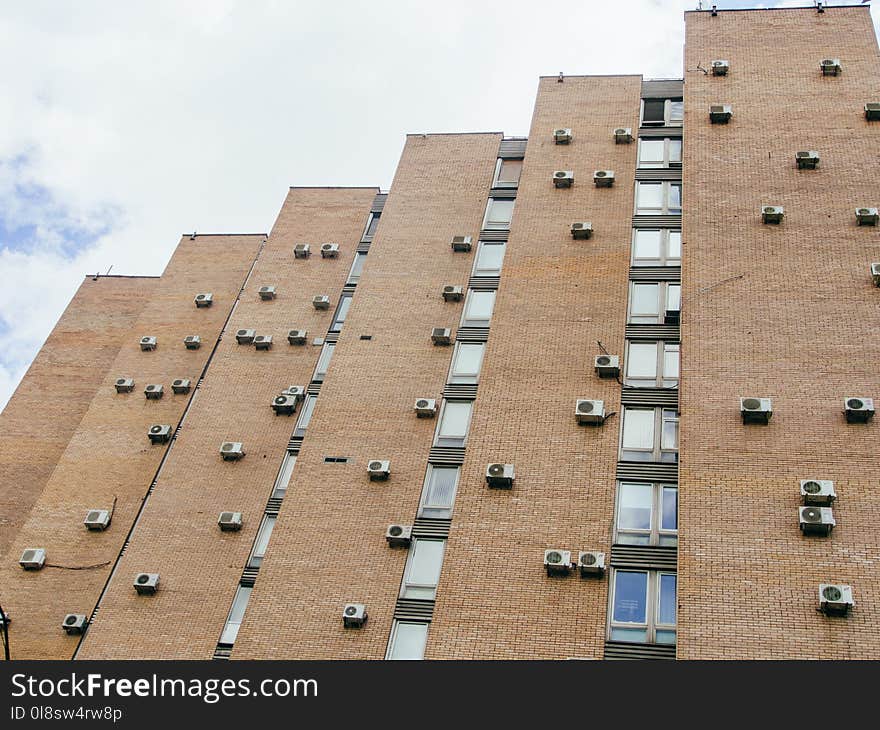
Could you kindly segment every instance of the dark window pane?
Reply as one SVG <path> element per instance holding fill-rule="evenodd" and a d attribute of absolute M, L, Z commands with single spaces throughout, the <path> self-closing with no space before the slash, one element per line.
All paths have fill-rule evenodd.
<path fill-rule="evenodd" d="M 664 122 L 665 104 L 665 100 L 661 99 L 655 100 L 644 100 L 644 110 L 643 121 L 648 122 Z"/>

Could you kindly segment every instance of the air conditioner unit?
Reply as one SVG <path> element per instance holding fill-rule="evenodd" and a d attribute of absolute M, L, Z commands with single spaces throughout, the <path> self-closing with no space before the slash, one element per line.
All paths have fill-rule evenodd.
<path fill-rule="evenodd" d="M 224 461 L 235 461 L 244 457 L 245 453 L 241 442 L 223 442 L 220 447 L 219 451 Z"/>
<path fill-rule="evenodd" d="M 820 63 L 820 67 L 823 75 L 828 76 L 837 76 L 842 70 L 840 59 L 831 59 L 823 59 Z"/>
<path fill-rule="evenodd" d="M 714 105 L 710 105 L 709 114 L 711 124 L 727 124 L 732 116 L 732 105 L 726 104 L 716 104 Z"/>
<path fill-rule="evenodd" d="M 819 598 L 820 610 L 827 615 L 846 616 L 854 606 L 851 586 L 842 584 L 819 584 Z"/>
<path fill-rule="evenodd" d="M 491 488 L 512 489 L 515 478 L 515 469 L 513 464 L 494 463 L 487 466 L 485 476 L 487 485 Z"/>
<path fill-rule="evenodd" d="M 158 588 L 160 575 L 157 573 L 140 573 L 135 578 L 133 585 L 138 594 L 143 595 L 150 595 L 155 594 Z"/>
<path fill-rule="evenodd" d="M 472 247 L 472 236 L 457 235 L 452 237 L 451 242 L 451 247 L 454 252 L 470 252 Z"/>
<path fill-rule="evenodd" d="M 364 626 L 368 618 L 365 605 L 352 603 L 344 605 L 343 614 L 343 624 L 345 628 L 360 628 Z"/>
<path fill-rule="evenodd" d="M 308 332 L 305 330 L 293 329 L 288 331 L 287 340 L 292 345 L 305 345 L 307 340 Z"/>
<path fill-rule="evenodd" d="M 873 207 L 867 207 L 863 208 L 857 208 L 855 212 L 858 225 L 876 226 L 880 220 L 880 214 L 878 214 L 878 209 Z"/>
<path fill-rule="evenodd" d="M 571 235 L 573 239 L 590 239 L 593 234 L 593 224 L 589 221 L 581 221 L 579 222 L 573 222 L 570 229 Z"/>
<path fill-rule="evenodd" d="M 554 186 L 557 188 L 569 188 L 573 186 L 574 180 L 574 175 L 573 171 L 565 170 L 558 170 L 553 172 L 552 178 Z"/>
<path fill-rule="evenodd" d="M 268 300 L 272 300 L 276 298 L 276 286 L 263 286 L 258 289 L 258 294 L 261 300 L 267 301 Z"/>
<path fill-rule="evenodd" d="M 431 339 L 434 345 L 441 346 L 451 345 L 451 332 L 449 328 L 442 328 L 438 327 L 432 329 Z"/>
<path fill-rule="evenodd" d="M 272 335 L 256 335 L 253 342 L 256 350 L 267 350 L 272 347 L 273 339 Z"/>
<path fill-rule="evenodd" d="M 782 222 L 784 215 L 784 209 L 782 206 L 768 205 L 764 205 L 761 210 L 762 222 L 766 224 L 779 224 Z"/>
<path fill-rule="evenodd" d="M 834 482 L 830 480 L 821 480 L 810 479 L 806 480 L 800 480 L 800 492 L 804 505 L 809 506 L 829 506 L 836 500 L 836 495 L 834 487 Z"/>
<path fill-rule="evenodd" d="M 201 340 L 199 335 L 192 335 L 184 337 L 184 342 L 186 349 L 194 350 L 199 349 L 201 344 Z"/>
<path fill-rule="evenodd" d="M 67 614 L 62 621 L 62 629 L 69 635 L 75 635 L 83 633 L 88 623 L 86 615 L 81 614 Z"/>
<path fill-rule="evenodd" d="M 240 329 L 236 331 L 236 339 L 239 345 L 251 344 L 253 341 L 256 334 L 255 329 Z"/>
<path fill-rule="evenodd" d="M 39 570 L 43 568 L 46 560 L 46 553 L 45 549 L 39 548 L 27 548 L 22 553 L 19 560 L 20 566 L 25 570 Z"/>
<path fill-rule="evenodd" d="M 233 532 L 238 531 L 242 528 L 242 513 L 229 511 L 219 513 L 218 522 L 221 531 L 229 531 Z"/>
<path fill-rule="evenodd" d="M 872 398 L 854 397 L 847 397 L 844 402 L 845 414 L 848 423 L 866 423 L 872 419 L 875 411 Z"/>
<path fill-rule="evenodd" d="M 620 370 L 619 356 L 603 354 L 599 355 L 594 358 L 594 370 L 600 378 L 618 378 Z"/>
<path fill-rule="evenodd" d="M 200 293 L 195 296 L 194 302 L 197 308 L 206 308 L 212 306 L 213 300 L 213 294 L 209 292 L 204 293 Z"/>
<path fill-rule="evenodd" d="M 585 425 L 603 425 L 605 417 L 604 401 L 598 400 L 578 399 L 576 403 L 576 409 L 575 413 L 578 424 Z"/>
<path fill-rule="evenodd" d="M 616 144 L 628 144 L 633 141 L 632 128 L 616 128 L 613 132 Z"/>
<path fill-rule="evenodd" d="M 190 392 L 191 388 L 191 381 L 188 379 L 183 378 L 179 379 L 175 379 L 172 383 L 172 389 L 175 394 L 186 394 Z"/>
<path fill-rule="evenodd" d="M 367 469 L 370 481 L 383 481 L 388 479 L 390 475 L 390 460 L 372 460 L 368 462 Z"/>
<path fill-rule="evenodd" d="M 88 530 L 93 531 L 102 531 L 108 528 L 111 521 L 111 514 L 109 510 L 94 509 L 88 511 L 83 523 Z"/>
<path fill-rule="evenodd" d="M 306 391 L 305 386 L 292 385 L 287 388 L 283 390 L 281 394 L 295 397 L 299 401 L 304 400 Z"/>
<path fill-rule="evenodd" d="M 615 179 L 615 175 L 613 170 L 596 170 L 593 174 L 593 179 L 596 187 L 612 187 Z"/>
<path fill-rule="evenodd" d="M 414 409 L 418 418 L 434 418 L 437 410 L 436 400 L 434 399 L 423 398 L 416 401 L 414 405 Z"/>
<path fill-rule="evenodd" d="M 664 324 L 670 324 L 674 325 L 680 323 L 680 305 L 675 307 L 667 307 L 664 311 Z"/>
<path fill-rule="evenodd" d="M 871 274 L 873 282 L 875 286 L 880 287 L 880 262 L 876 262 L 871 264 Z"/>
<path fill-rule="evenodd" d="M 339 251 L 339 245 L 335 243 L 325 243 L 321 245 L 320 251 L 322 258 L 337 258 Z"/>
<path fill-rule="evenodd" d="M 328 310 L 330 302 L 329 296 L 325 295 L 315 295 L 312 301 L 313 305 L 316 310 Z"/>
<path fill-rule="evenodd" d="M 445 301 L 450 302 L 450 301 L 454 302 L 461 301 L 463 297 L 463 288 L 459 286 L 448 285 L 443 287 L 442 294 Z"/>
<path fill-rule="evenodd" d="M 171 426 L 166 424 L 155 424 L 150 427 L 148 431 L 148 436 L 150 440 L 151 444 L 162 444 L 168 442 L 171 438 Z"/>
<path fill-rule="evenodd" d="M 277 415 L 290 415 L 295 413 L 298 403 L 298 399 L 295 395 L 285 394 L 281 394 L 274 398 L 271 406 Z"/>
<path fill-rule="evenodd" d="M 132 392 L 135 384 L 134 380 L 131 378 L 120 378 L 115 381 L 115 388 L 118 393 L 125 393 Z"/>
<path fill-rule="evenodd" d="M 728 60 L 713 60 L 711 63 L 711 67 L 712 75 L 717 76 L 726 76 L 728 73 L 730 65 Z"/>
<path fill-rule="evenodd" d="M 300 259 L 304 259 L 310 257 L 310 248 L 309 244 L 297 244 L 294 248 L 294 254 L 295 258 Z"/>
<path fill-rule="evenodd" d="M 143 351 L 151 351 L 156 349 L 157 345 L 157 338 L 153 336 L 145 336 L 140 339 L 140 349 Z"/>
<path fill-rule="evenodd" d="M 871 121 L 880 119 L 880 102 L 869 102 L 864 105 L 865 116 L 867 120 Z"/>
<path fill-rule="evenodd" d="M 558 128 L 553 131 L 553 136 L 555 144 L 559 145 L 562 144 L 570 144 L 572 137 L 572 130 L 569 128 Z"/>
<path fill-rule="evenodd" d="M 544 565 L 548 576 L 552 576 L 557 575 L 564 576 L 568 575 L 571 569 L 571 551 L 552 549 L 544 551 Z"/>
<path fill-rule="evenodd" d="M 148 384 L 145 388 L 144 392 L 146 399 L 153 399 L 157 400 L 163 398 L 164 390 L 163 385 L 159 384 Z"/>
<path fill-rule="evenodd" d="M 814 151 L 800 151 L 796 152 L 796 165 L 798 169 L 817 169 L 820 160 L 818 151 Z"/>
<path fill-rule="evenodd" d="M 740 404 L 741 415 L 743 423 L 755 423 L 768 424 L 772 414 L 772 406 L 770 398 L 741 397 Z"/>
<path fill-rule="evenodd" d="M 801 531 L 805 534 L 816 534 L 826 536 L 830 534 L 836 524 L 830 507 L 806 506 L 798 508 L 799 520 L 799 524 Z"/>
<path fill-rule="evenodd" d="M 388 526 L 385 535 L 386 540 L 391 547 L 409 547 L 412 537 L 412 526 L 393 524 Z"/>
<path fill-rule="evenodd" d="M 601 577 L 605 571 L 605 552 L 580 551 L 578 557 L 578 566 L 580 577 L 584 578 L 591 577 Z"/>

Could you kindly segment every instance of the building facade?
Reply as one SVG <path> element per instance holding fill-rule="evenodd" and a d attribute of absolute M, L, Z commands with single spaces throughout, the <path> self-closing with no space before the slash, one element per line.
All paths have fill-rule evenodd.
<path fill-rule="evenodd" d="M 869 405 L 880 391 L 871 336 L 880 279 L 877 149 L 880 85 L 877 43 L 866 6 L 687 13 L 683 80 L 644 80 L 639 76 L 557 76 L 541 78 L 528 138 L 506 138 L 501 133 L 409 135 L 391 188 L 291 188 L 270 234 L 184 236 L 161 278 L 87 277 L 0 418 L 0 602 L 7 613 L 12 658 L 76 659 L 617 659 L 876 658 L 880 653 L 880 541 L 875 530 L 878 432 Z"/>

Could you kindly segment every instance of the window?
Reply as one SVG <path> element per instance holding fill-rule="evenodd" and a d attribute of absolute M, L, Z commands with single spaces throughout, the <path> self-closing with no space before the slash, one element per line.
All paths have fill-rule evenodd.
<path fill-rule="evenodd" d="M 361 275 L 367 254 L 366 252 L 357 252 L 346 282 L 349 285 L 357 284 Z"/>
<path fill-rule="evenodd" d="M 678 488 L 673 485 L 622 482 L 618 484 L 617 503 L 617 517 L 615 543 L 633 545 L 650 545 L 677 546 L 677 522 Z"/>
<path fill-rule="evenodd" d="M 248 567 L 260 567 L 268 546 L 271 534 L 274 528 L 277 518 L 273 516 L 265 515 L 263 519 L 257 534 L 248 563 Z"/>
<path fill-rule="evenodd" d="M 474 384 L 478 383 L 485 347 L 485 343 L 470 343 L 460 342 L 456 344 L 447 382 L 454 384 Z"/>
<path fill-rule="evenodd" d="M 307 395 L 301 407 L 300 415 L 294 433 L 294 437 L 303 437 L 313 413 L 318 395 Z"/>
<path fill-rule="evenodd" d="M 677 283 L 647 283 L 635 282 L 631 284 L 630 297 L 630 309 L 628 322 L 634 324 L 664 324 L 667 310 L 678 310 L 680 306 L 680 293 L 681 285 Z"/>
<path fill-rule="evenodd" d="M 237 590 L 227 620 L 220 638 L 220 643 L 229 645 L 234 644 L 252 591 L 252 587 L 240 585 Z"/>
<path fill-rule="evenodd" d="M 664 168 L 681 166 L 682 160 L 682 142 L 680 138 L 653 139 L 641 138 L 639 142 L 639 161 L 638 166 L 643 169 L 648 168 Z"/>
<path fill-rule="evenodd" d="M 363 236 L 363 239 L 370 240 L 375 233 L 381 214 L 377 212 L 374 212 L 370 214 Z"/>
<path fill-rule="evenodd" d="M 637 181 L 636 215 L 681 215 L 681 183 L 675 182 L 649 182 Z"/>
<path fill-rule="evenodd" d="M 456 401 L 444 400 L 442 406 L 434 441 L 434 446 L 461 447 L 465 445 L 474 401 Z"/>
<path fill-rule="evenodd" d="M 514 207 L 514 200 L 502 199 L 494 199 L 490 198 L 488 202 L 485 216 L 482 228 L 485 230 L 505 230 L 509 229 Z"/>
<path fill-rule="evenodd" d="M 663 342 L 629 342 L 624 380 L 624 386 L 637 387 L 668 388 L 677 386 L 679 377 L 679 353 L 680 347 L 679 343 Z"/>
<path fill-rule="evenodd" d="M 478 243 L 478 248 L 473 271 L 473 276 L 496 276 L 500 275 L 506 247 L 505 242 L 484 242 L 482 241 Z"/>
<path fill-rule="evenodd" d="M 286 492 L 296 462 L 297 456 L 288 452 L 284 458 L 274 485 L 272 496 L 274 498 L 283 498 Z"/>
<path fill-rule="evenodd" d="M 496 291 L 488 291 L 468 290 L 467 296 L 464 308 L 461 322 L 461 326 L 482 327 L 487 327 L 489 326 L 494 306 Z"/>
<path fill-rule="evenodd" d="M 446 541 L 441 539 L 423 539 L 417 538 L 412 540 L 408 556 L 400 598 L 434 600 L 436 596 L 436 588 L 439 581 Z"/>
<path fill-rule="evenodd" d="M 642 103 L 642 126 L 682 126 L 683 122 L 683 101 L 677 97 L 673 99 L 645 99 Z"/>
<path fill-rule="evenodd" d="M 498 159 L 492 186 L 494 188 L 517 188 L 523 165 L 523 160 L 519 159 Z"/>
<path fill-rule="evenodd" d="M 423 660 L 428 628 L 428 623 L 394 620 L 387 652 L 386 659 L 393 660 Z"/>
<path fill-rule="evenodd" d="M 346 318 L 352 302 L 352 295 L 345 295 L 340 298 L 330 329 L 330 332 L 339 332 L 344 324 Z"/>
<path fill-rule="evenodd" d="M 681 266 L 681 231 L 670 229 L 634 229 L 632 259 L 632 266 Z"/>
<path fill-rule="evenodd" d="M 427 471 L 419 509 L 419 517 L 439 519 L 451 519 L 460 471 L 460 467 L 453 467 L 437 466 L 429 464 Z"/>
<path fill-rule="evenodd" d="M 611 601 L 612 605 L 609 638 L 613 641 L 644 643 L 676 644 L 676 574 L 656 571 L 615 570 L 613 576 Z"/>
<path fill-rule="evenodd" d="M 674 463 L 678 461 L 678 414 L 675 409 L 663 408 L 637 408 L 625 407 L 621 440 L 621 461 L 637 461 Z"/>
<path fill-rule="evenodd" d="M 315 382 L 322 382 L 325 378 L 328 367 L 334 351 L 335 345 L 334 343 L 325 343 L 322 348 L 312 379 Z"/>

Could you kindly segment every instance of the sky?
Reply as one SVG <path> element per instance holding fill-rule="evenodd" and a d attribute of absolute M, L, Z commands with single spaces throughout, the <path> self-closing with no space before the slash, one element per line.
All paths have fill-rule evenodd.
<path fill-rule="evenodd" d="M 290 185 L 389 186 L 407 133 L 500 131 L 510 136 L 527 134 L 539 75 L 639 73 L 648 78 L 682 77 L 683 11 L 697 8 L 697 0 L 595 0 L 557 4 L 522 0 L 445 0 L 441 4 L 396 0 L 314 2 L 301 0 L 153 0 L 148 3 L 98 1 L 0 0 L 0 66 L 5 70 L 0 96 L 0 409 L 5 404 L 86 274 L 160 275 L 182 232 L 268 232 Z M 717 0 L 718 8 L 809 5 L 811 1 L 753 3 Z"/>

